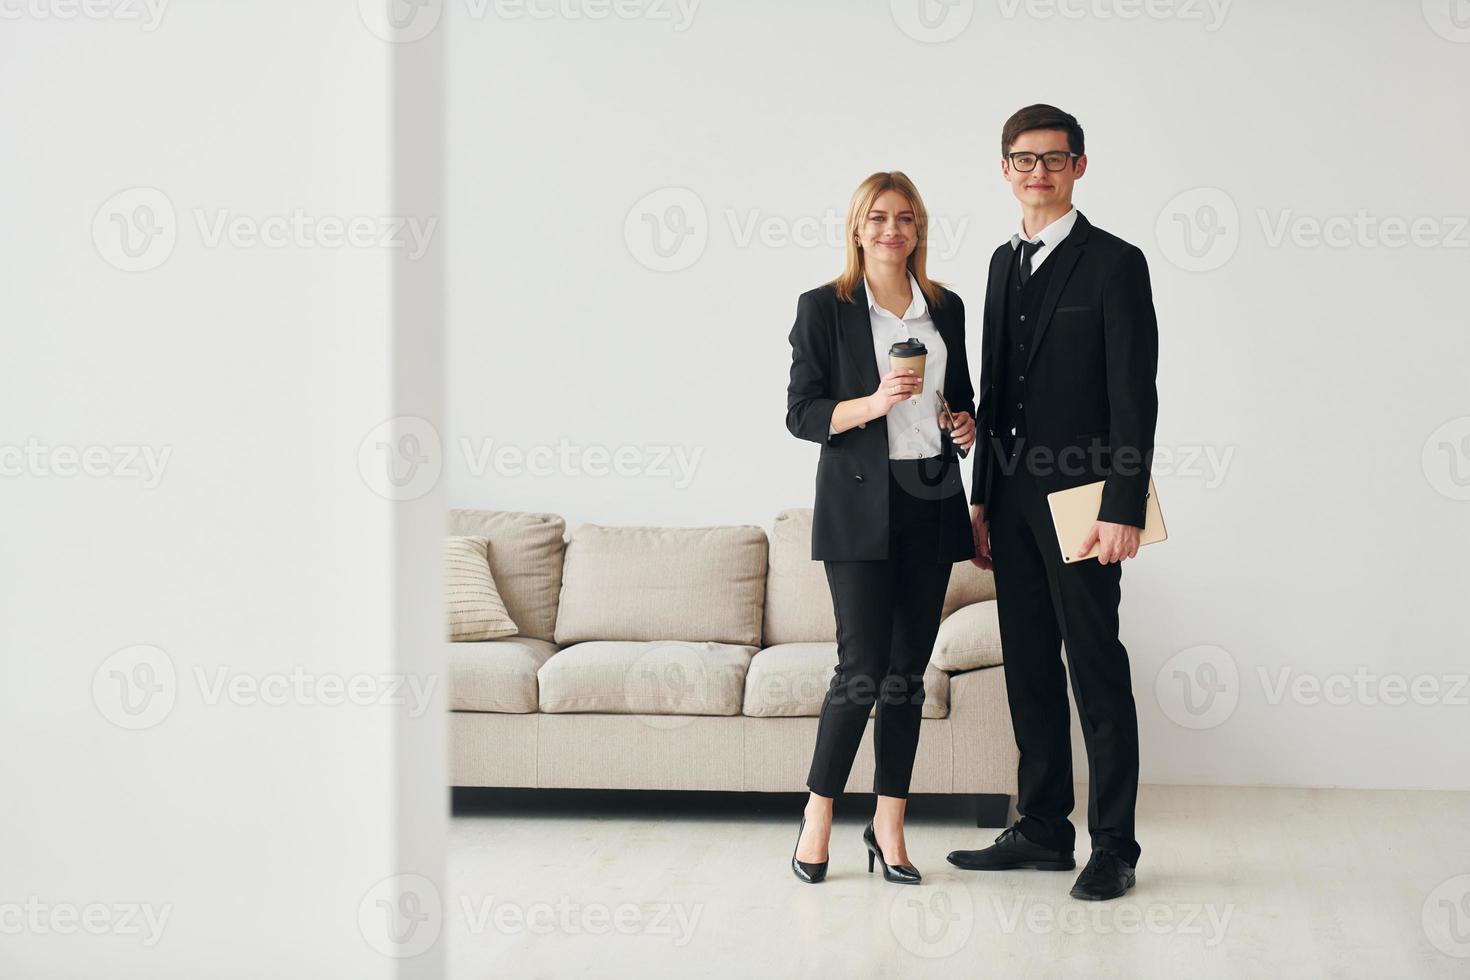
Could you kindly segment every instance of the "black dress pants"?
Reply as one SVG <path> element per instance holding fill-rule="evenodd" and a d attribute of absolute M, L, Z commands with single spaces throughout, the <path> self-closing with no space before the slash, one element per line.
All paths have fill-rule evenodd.
<path fill-rule="evenodd" d="M 1118 636 L 1121 565 L 1088 560 L 1064 564 L 1043 491 L 1012 451 L 1001 450 L 1005 463 L 996 468 L 989 521 L 1004 669 L 1012 721 L 1019 753 L 1018 805 L 1020 833 L 1038 844 L 1066 850 L 1074 848 L 1075 832 L 1069 819 L 1074 803 L 1067 674 L 1078 709 L 1089 767 L 1088 827 L 1093 845 L 1113 847 L 1132 865 L 1141 853 L 1134 835 L 1139 753 L 1136 713 L 1126 650 Z M 1065 638 L 1066 668 L 1060 653 Z"/>
<path fill-rule="evenodd" d="M 875 762 L 874 791 L 877 795 L 907 798 L 918 741 L 925 695 L 923 678 L 932 653 L 953 563 L 941 558 L 940 498 L 923 492 L 946 464 L 943 457 L 889 460 L 889 557 L 878 561 L 824 561 L 837 625 L 838 665 L 823 702 L 807 785 L 816 794 L 833 798 L 844 790 L 870 714 L 876 704 L 874 739 Z"/>

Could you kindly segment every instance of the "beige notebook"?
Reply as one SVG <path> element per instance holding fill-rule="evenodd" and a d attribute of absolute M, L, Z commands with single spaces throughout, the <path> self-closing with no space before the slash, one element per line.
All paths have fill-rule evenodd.
<path fill-rule="evenodd" d="M 1096 559 L 1098 552 L 1097 544 L 1081 559 L 1075 557 L 1097 519 L 1101 504 L 1104 481 L 1092 483 L 1051 493 L 1047 497 L 1064 562 Z M 1147 500 L 1145 525 L 1140 536 L 1140 546 L 1165 540 L 1167 535 L 1153 481 L 1150 477 Z"/>

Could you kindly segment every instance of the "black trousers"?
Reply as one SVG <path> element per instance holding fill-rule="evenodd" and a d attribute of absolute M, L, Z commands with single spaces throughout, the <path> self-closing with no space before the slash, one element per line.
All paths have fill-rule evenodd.
<path fill-rule="evenodd" d="M 876 706 L 874 737 L 875 763 L 874 791 L 877 795 L 907 798 L 918 741 L 925 695 L 923 678 L 932 653 L 953 562 L 943 560 L 940 545 L 940 499 L 924 490 L 937 484 L 943 466 L 956 464 L 941 457 L 889 460 L 889 558 L 869 561 L 824 561 L 837 625 L 838 665 L 823 702 L 807 785 L 814 793 L 831 798 L 840 794 L 845 786 L 871 710 Z"/>
<path fill-rule="evenodd" d="M 1074 848 L 1075 832 L 1069 818 L 1074 802 L 1067 678 L 1079 711 L 1089 767 L 1088 827 L 1093 845 L 1116 848 L 1130 864 L 1136 864 L 1141 849 L 1134 836 L 1139 757 L 1136 711 L 1126 650 L 1118 636 L 1121 565 L 1086 561 L 1063 563 L 1044 493 L 1012 451 L 999 450 L 1006 463 L 997 467 L 989 521 L 1004 669 L 1012 721 L 1019 753 L 1018 805 L 1020 833 L 1037 843 L 1066 850 Z M 1067 668 L 1063 667 L 1060 648 L 1065 638 Z"/>

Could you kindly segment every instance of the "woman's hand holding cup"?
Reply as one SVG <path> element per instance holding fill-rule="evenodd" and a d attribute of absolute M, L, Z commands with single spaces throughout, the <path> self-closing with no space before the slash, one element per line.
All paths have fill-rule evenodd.
<path fill-rule="evenodd" d="M 916 389 L 922 383 L 923 377 L 910 368 L 890 370 L 880 381 L 878 389 L 867 398 L 868 405 L 873 418 L 886 416 L 894 405 L 914 395 Z"/>

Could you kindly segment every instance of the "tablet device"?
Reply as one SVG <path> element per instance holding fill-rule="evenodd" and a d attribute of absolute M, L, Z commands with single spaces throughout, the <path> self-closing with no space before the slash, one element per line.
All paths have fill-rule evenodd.
<path fill-rule="evenodd" d="M 1099 547 L 1095 544 L 1088 554 L 1079 559 L 1076 554 L 1086 539 L 1098 517 L 1105 480 L 1051 493 L 1047 498 L 1063 560 L 1068 563 L 1097 558 Z M 1140 546 L 1165 540 L 1167 535 L 1152 477 L 1150 477 L 1146 510 L 1146 522 L 1140 536 Z"/>

